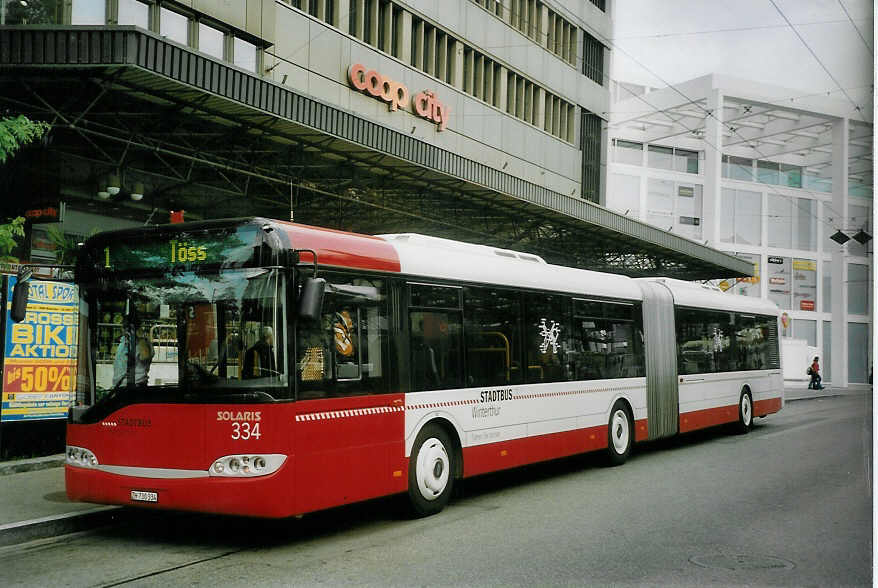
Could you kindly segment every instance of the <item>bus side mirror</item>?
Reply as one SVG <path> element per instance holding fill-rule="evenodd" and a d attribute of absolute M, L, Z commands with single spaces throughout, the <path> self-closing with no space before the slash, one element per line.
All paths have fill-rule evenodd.
<path fill-rule="evenodd" d="M 315 320 L 321 316 L 323 300 L 325 291 L 326 283 L 325 279 L 310 277 L 305 279 L 300 293 L 298 313 L 300 318 L 308 320 Z"/>
<path fill-rule="evenodd" d="M 23 270 L 18 273 L 16 285 L 13 288 L 12 299 L 10 313 L 12 320 L 16 322 L 20 322 L 25 319 L 27 309 L 29 294 L 29 283 L 32 273 L 30 270 Z"/>

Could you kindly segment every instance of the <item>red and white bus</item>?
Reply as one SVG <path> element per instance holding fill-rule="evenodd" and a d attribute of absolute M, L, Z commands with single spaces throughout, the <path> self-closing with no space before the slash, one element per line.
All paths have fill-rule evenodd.
<path fill-rule="evenodd" d="M 417 235 L 366 236 L 258 218 L 160 226 L 102 233 L 86 242 L 75 271 L 82 298 L 77 394 L 81 404 L 71 410 L 67 433 L 66 488 L 72 500 L 267 517 L 284 517 L 406 491 L 416 515 L 434 514 L 446 505 L 456 479 L 601 449 L 613 465 L 625 462 L 633 444 L 729 422 L 747 431 L 754 420 L 784 407 L 776 306 L 765 301 L 727 295 L 709 287 L 667 279 L 638 279 L 550 265 L 535 255 Z"/>

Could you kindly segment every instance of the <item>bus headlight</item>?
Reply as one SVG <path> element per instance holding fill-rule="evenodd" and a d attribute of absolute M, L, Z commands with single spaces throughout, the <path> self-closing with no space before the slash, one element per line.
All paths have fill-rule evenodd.
<path fill-rule="evenodd" d="M 66 446 L 66 462 L 68 465 L 86 468 L 96 468 L 99 464 L 99 463 L 94 453 L 87 449 L 74 446 Z"/>
<path fill-rule="evenodd" d="M 241 454 L 224 456 L 214 461 L 209 470 L 210 477 L 254 477 L 272 474 L 282 466 L 286 459 L 286 455 L 278 454 L 252 455 Z"/>

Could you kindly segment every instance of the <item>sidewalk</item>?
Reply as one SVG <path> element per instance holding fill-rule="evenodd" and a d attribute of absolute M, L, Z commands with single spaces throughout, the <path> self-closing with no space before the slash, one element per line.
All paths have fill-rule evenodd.
<path fill-rule="evenodd" d="M 67 501 L 64 485 L 64 454 L 40 458 L 0 463 L 0 547 L 17 544 L 36 539 L 56 536 L 109 525 L 123 515 L 124 511 L 121 507 L 104 506 Z M 836 389 L 829 387 L 823 390 L 808 390 L 804 381 L 801 386 L 788 385 L 785 389 L 785 399 L 791 401 L 845 395 L 863 395 L 871 393 L 871 388 L 866 386 Z"/>

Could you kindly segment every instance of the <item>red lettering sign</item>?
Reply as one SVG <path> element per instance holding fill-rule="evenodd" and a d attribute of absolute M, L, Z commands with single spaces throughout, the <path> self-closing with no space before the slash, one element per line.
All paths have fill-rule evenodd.
<path fill-rule="evenodd" d="M 361 64 L 353 64 L 349 69 L 349 81 L 354 88 L 377 99 L 387 102 L 391 112 L 400 108 L 404 109 L 409 101 L 409 91 L 406 86 L 382 75 L 374 70 L 368 70 Z M 412 100 L 412 105 L 416 114 L 437 124 L 437 131 L 445 130 L 451 109 L 438 100 L 432 91 L 425 91 L 416 95 Z"/>
<path fill-rule="evenodd" d="M 800 300 L 800 310 L 807 311 L 815 311 L 815 302 L 812 300 Z"/>

